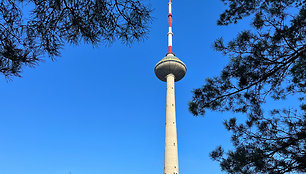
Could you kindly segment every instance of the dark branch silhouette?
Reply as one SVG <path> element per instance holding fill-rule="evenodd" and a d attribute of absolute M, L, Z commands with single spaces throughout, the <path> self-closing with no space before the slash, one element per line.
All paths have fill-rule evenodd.
<path fill-rule="evenodd" d="M 228 7 L 218 20 L 218 25 L 228 25 L 232 23 L 237 23 L 240 19 L 252 17 L 252 30 L 243 31 L 232 41 L 225 44 L 222 38 L 215 41 L 215 49 L 230 57 L 230 62 L 223 70 L 220 76 L 207 79 L 205 86 L 194 90 L 193 100 L 189 104 L 190 111 L 195 115 L 204 115 L 207 109 L 215 111 L 229 111 L 246 114 L 249 119 L 243 124 L 239 124 L 235 118 L 225 122 L 226 129 L 233 132 L 232 141 L 235 149 L 225 153 L 221 146 L 210 154 L 213 159 L 220 162 L 221 169 L 229 173 L 271 173 L 306 172 L 306 131 L 305 114 L 306 106 L 304 102 L 306 81 L 306 41 L 305 37 L 306 15 L 306 3 L 302 0 L 281 0 L 277 1 L 259 0 L 244 1 L 240 0 L 222 0 Z M 268 99 L 276 100 L 285 100 L 288 96 L 298 97 L 300 102 L 300 108 L 292 109 L 286 108 L 282 111 L 273 109 L 270 115 L 264 114 L 262 106 Z"/>
<path fill-rule="evenodd" d="M 60 55 L 62 47 L 66 44 L 78 44 L 82 42 L 88 43 L 96 46 L 100 44 L 109 44 L 116 40 L 120 40 L 125 44 L 129 45 L 135 41 L 140 41 L 144 39 L 148 32 L 148 26 L 151 22 L 151 9 L 140 0 L 0 0 L 0 73 L 9 78 L 12 76 L 20 76 L 23 66 L 28 66 L 33 67 L 39 63 L 43 56 L 47 55 L 52 59 Z"/>

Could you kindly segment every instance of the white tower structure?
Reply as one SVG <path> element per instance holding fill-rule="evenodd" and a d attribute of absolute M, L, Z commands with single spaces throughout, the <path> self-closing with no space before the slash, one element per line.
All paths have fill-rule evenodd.
<path fill-rule="evenodd" d="M 168 44 L 168 52 L 166 56 L 161 61 L 156 64 L 155 69 L 155 73 L 158 78 L 162 81 L 167 82 L 166 109 L 165 147 L 164 170 L 164 174 L 179 174 L 178 157 L 177 134 L 176 122 L 175 99 L 175 82 L 181 80 L 185 75 L 187 70 L 185 64 L 175 56 L 172 50 L 172 39 L 173 35 L 172 28 L 172 4 L 171 0 L 169 0 L 169 16 L 168 14 L 169 21 Z"/>

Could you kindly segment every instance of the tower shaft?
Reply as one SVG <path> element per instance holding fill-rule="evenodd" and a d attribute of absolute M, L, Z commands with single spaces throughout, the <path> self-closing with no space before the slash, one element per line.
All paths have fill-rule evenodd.
<path fill-rule="evenodd" d="M 165 159 L 164 174 L 177 174 L 179 173 L 178 164 L 178 157 L 177 136 L 176 120 L 175 101 L 175 77 L 173 74 L 169 74 L 166 78 L 167 78 L 167 89 L 166 110 L 166 117 L 165 138 Z"/>

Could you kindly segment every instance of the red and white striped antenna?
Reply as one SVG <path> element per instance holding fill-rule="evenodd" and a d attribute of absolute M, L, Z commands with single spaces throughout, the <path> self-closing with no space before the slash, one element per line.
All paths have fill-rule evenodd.
<path fill-rule="evenodd" d="M 168 7 L 169 5 L 169 13 L 168 17 L 169 25 L 168 40 L 168 54 L 173 54 L 172 45 L 173 32 L 172 31 L 172 4 L 171 0 L 169 0 Z"/>

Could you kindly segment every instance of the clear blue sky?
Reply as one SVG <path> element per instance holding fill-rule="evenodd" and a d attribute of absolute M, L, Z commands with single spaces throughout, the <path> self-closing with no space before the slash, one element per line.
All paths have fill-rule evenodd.
<path fill-rule="evenodd" d="M 61 57 L 54 62 L 47 60 L 35 69 L 25 68 L 22 78 L 15 78 L 8 82 L 1 76 L 0 81 L 0 174 L 66 174 L 70 173 L 75 174 L 154 174 L 163 173 L 166 84 L 155 77 L 154 66 L 167 53 L 167 0 L 149 0 L 154 10 L 153 15 L 154 19 L 148 39 L 143 42 L 127 47 L 118 42 L 109 47 L 92 48 L 90 45 L 66 46 Z M 188 71 L 185 78 L 176 84 L 176 96 L 180 174 L 216 174 L 221 173 L 218 163 L 211 160 L 208 155 L 216 146 L 221 145 L 230 148 L 230 135 L 222 124 L 223 120 L 232 117 L 231 113 L 208 112 L 205 117 L 193 117 L 188 110 L 188 104 L 192 96 L 192 90 L 201 86 L 204 82 L 205 78 L 218 75 L 228 59 L 213 50 L 212 45 L 215 39 L 222 36 L 227 40 L 233 38 L 242 27 L 248 28 L 248 24 L 244 23 L 227 27 L 220 27 L 216 25 L 217 18 L 225 8 L 220 0 L 207 1 L 199 0 L 173 0 L 174 26 L 174 53 L 187 65 Z"/>

